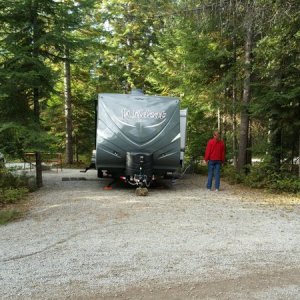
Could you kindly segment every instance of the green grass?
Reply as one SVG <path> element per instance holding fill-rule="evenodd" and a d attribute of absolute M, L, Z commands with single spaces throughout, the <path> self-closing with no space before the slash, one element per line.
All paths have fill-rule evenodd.
<path fill-rule="evenodd" d="M 16 210 L 4 210 L 0 211 L 0 225 L 4 225 L 11 221 L 15 220 L 21 216 L 21 212 L 20 212 Z"/>

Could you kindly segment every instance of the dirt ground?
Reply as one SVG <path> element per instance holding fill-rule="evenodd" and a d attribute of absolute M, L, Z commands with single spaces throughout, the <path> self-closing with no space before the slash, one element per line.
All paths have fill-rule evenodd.
<path fill-rule="evenodd" d="M 103 188 L 110 182 L 106 179 L 98 180 L 93 170 L 84 173 L 66 169 L 61 172 L 51 171 L 44 172 L 44 187 L 31 195 L 30 206 L 27 214 L 19 221 L 0 227 L 0 281 L 1 299 L 192 299 L 286 299 L 295 300 L 300 299 L 300 198 L 283 195 L 274 195 L 260 191 L 231 186 L 223 182 L 219 193 L 205 190 L 205 178 L 198 175 L 188 175 L 174 182 L 164 182 L 149 191 L 148 197 L 135 196 L 135 190 L 116 183 L 110 191 Z"/>

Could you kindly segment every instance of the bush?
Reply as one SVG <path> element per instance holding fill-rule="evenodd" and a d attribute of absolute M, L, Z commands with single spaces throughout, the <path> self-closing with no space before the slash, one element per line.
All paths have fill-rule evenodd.
<path fill-rule="evenodd" d="M 202 163 L 201 161 L 194 159 L 186 159 L 184 163 L 184 165 L 181 171 L 182 172 L 188 174 L 194 174 L 192 173 L 199 174 L 203 174 L 201 175 L 207 174 L 207 166 Z"/>
<path fill-rule="evenodd" d="M 0 199 L 0 204 L 4 205 L 5 204 L 9 204 L 16 203 L 25 198 L 28 193 L 28 189 L 25 187 L 22 187 L 18 188 L 9 188 L 3 189 L 1 190 Z"/>
<path fill-rule="evenodd" d="M 6 205 L 10 204 L 14 204 L 24 199 L 27 195 L 29 191 L 33 191 L 35 189 L 35 185 L 32 184 L 32 178 L 24 175 L 16 175 L 4 168 L 0 170 L 0 208 Z"/>
<path fill-rule="evenodd" d="M 234 184 L 242 183 L 247 186 L 254 188 L 263 188 L 278 192 L 300 193 L 300 179 L 289 174 L 283 172 L 279 173 L 275 171 L 271 164 L 262 163 L 256 165 L 247 167 L 248 172 L 247 174 L 239 173 L 235 170 L 233 166 L 225 166 L 222 173 L 229 183 Z"/>
<path fill-rule="evenodd" d="M 201 175 L 207 174 L 207 167 L 206 165 L 202 165 L 198 163 L 199 164 L 195 164 L 194 167 L 194 173 L 199 174 L 203 174 Z"/>
<path fill-rule="evenodd" d="M 25 175 L 24 174 L 20 175 L 13 174 L 13 173 L 5 168 L 4 169 L 0 169 L 0 189 L 4 189 L 11 188 L 9 189 L 15 188 L 24 187 L 28 188 L 28 190 L 32 191 L 36 190 L 36 186 L 34 177 Z"/>
<path fill-rule="evenodd" d="M 269 188 L 275 191 L 281 192 L 296 193 L 300 193 L 300 180 L 297 178 L 281 178 L 283 179 L 278 179 L 269 184 Z"/>
<path fill-rule="evenodd" d="M 244 180 L 245 175 L 241 173 L 238 173 L 235 168 L 231 165 L 224 165 L 222 169 L 221 170 L 222 174 L 227 180 L 230 184 L 238 184 L 243 183 L 245 179 Z"/>
<path fill-rule="evenodd" d="M 268 186 L 270 181 L 273 176 L 276 176 L 276 172 L 275 174 L 270 168 L 266 167 L 266 165 L 262 163 L 263 164 L 259 164 L 252 166 L 248 166 L 248 172 L 244 179 L 243 183 L 248 186 L 255 188 L 264 188 Z"/>

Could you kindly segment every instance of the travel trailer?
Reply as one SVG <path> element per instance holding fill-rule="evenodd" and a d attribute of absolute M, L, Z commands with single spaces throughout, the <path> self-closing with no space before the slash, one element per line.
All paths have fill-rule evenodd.
<path fill-rule="evenodd" d="M 94 154 L 94 163 L 99 178 L 108 175 L 114 178 L 119 178 L 130 184 L 145 187 L 149 187 L 153 181 L 161 177 L 171 177 L 183 166 L 185 149 L 186 131 L 187 109 L 180 110 L 180 99 L 173 97 L 155 96 L 145 95 L 140 90 L 135 90 L 130 94 L 114 94 L 104 93 L 98 95 L 96 139 L 96 150 Z"/>

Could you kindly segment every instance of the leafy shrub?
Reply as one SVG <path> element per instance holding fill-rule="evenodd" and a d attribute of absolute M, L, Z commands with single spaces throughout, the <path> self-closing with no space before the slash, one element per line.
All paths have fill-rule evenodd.
<path fill-rule="evenodd" d="M 231 165 L 225 165 L 221 170 L 222 174 L 227 180 L 230 184 L 239 184 L 244 182 L 244 179 L 245 175 L 241 173 L 238 173 L 235 168 Z"/>
<path fill-rule="evenodd" d="M 268 186 L 268 184 L 273 176 L 276 176 L 276 173 L 275 173 L 270 169 L 263 164 L 259 164 L 252 166 L 248 166 L 248 171 L 249 171 L 245 177 L 243 183 L 248 186 L 255 188 L 264 188 Z"/>
<path fill-rule="evenodd" d="M 202 165 L 198 163 L 195 163 L 193 167 L 194 173 L 199 174 L 207 174 L 207 167 L 206 165 Z"/>
<path fill-rule="evenodd" d="M 9 188 L 28 187 L 31 191 L 33 183 L 32 182 L 34 178 L 33 176 L 28 176 L 24 174 L 18 175 L 5 168 L 1 169 L 0 170 L 0 188 Z"/>
<path fill-rule="evenodd" d="M 28 193 L 28 189 L 25 187 L 22 187 L 18 188 L 9 188 L 3 189 L 1 190 L 0 199 L 0 203 L 3 204 L 9 204 L 16 203 L 25 198 L 25 197 Z"/>
<path fill-rule="evenodd" d="M 201 165 L 201 161 L 194 159 L 186 159 L 184 163 L 184 165 L 181 171 L 187 174 L 193 174 L 191 173 L 200 174 L 206 174 L 207 172 L 207 166 L 202 164 Z"/>
<path fill-rule="evenodd" d="M 35 189 L 35 185 L 32 182 L 32 178 L 24 175 L 16 175 L 5 169 L 0 169 L 0 204 L 4 205 L 6 204 L 15 203 L 21 200 L 27 195 L 29 191 L 33 191 Z"/>
<path fill-rule="evenodd" d="M 225 166 L 222 171 L 224 176 L 228 181 L 229 183 L 234 184 L 242 183 L 243 184 L 255 188 L 263 188 L 278 192 L 300 193 L 300 179 L 291 175 L 287 173 L 282 172 L 280 173 L 276 172 L 272 165 L 267 163 L 261 163 L 256 165 L 247 167 L 248 171 L 248 174 L 239 173 L 235 170 L 233 166 Z"/>
<path fill-rule="evenodd" d="M 16 184 L 15 176 L 11 173 L 5 168 L 1 168 L 0 171 L 0 188 L 9 187 L 14 187 Z"/>
<path fill-rule="evenodd" d="M 300 180 L 297 178 L 281 178 L 283 179 L 278 179 L 269 184 L 269 188 L 275 191 L 293 193 L 300 193 Z"/>

